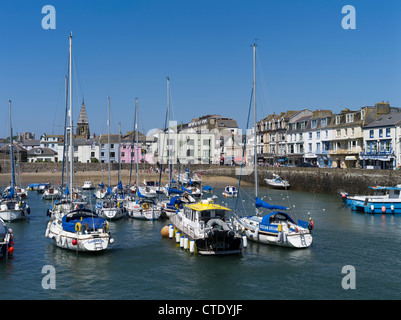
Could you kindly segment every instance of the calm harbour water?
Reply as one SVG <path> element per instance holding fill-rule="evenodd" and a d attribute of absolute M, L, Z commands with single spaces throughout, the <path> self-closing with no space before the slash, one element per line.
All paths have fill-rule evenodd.
<path fill-rule="evenodd" d="M 110 223 L 110 230 L 116 242 L 108 251 L 95 254 L 76 253 L 55 247 L 44 235 L 48 219 L 45 213 L 51 202 L 42 200 L 40 194 L 32 190 L 27 199 L 31 209 L 30 220 L 8 224 L 13 228 L 15 237 L 15 252 L 12 260 L 0 262 L 0 299 L 41 300 L 57 299 L 62 300 L 93 299 L 117 300 L 232 300 L 313 299 L 400 299 L 401 258 L 398 252 L 401 244 L 401 215 L 370 215 L 354 212 L 343 206 L 338 196 L 316 194 L 260 188 L 259 194 L 266 202 L 292 206 L 294 217 L 306 220 L 309 211 L 314 221 L 314 239 L 311 247 L 302 251 L 248 242 L 248 247 L 244 248 L 241 255 L 212 257 L 196 256 L 182 250 L 172 240 L 161 237 L 160 231 L 169 221 L 157 221 L 153 222 L 136 220 L 127 217 Z M 42 289 L 42 268 L 46 265 L 52 265 L 56 271 L 56 289 Z M 341 284 L 343 279 L 342 268 L 347 265 L 354 266 L 356 273 L 356 289 L 343 289 Z M 238 202 L 239 214 L 243 207 L 253 213 L 251 197 L 253 189 L 245 188 Z M 232 209 L 235 205 L 235 199 L 226 199 L 221 196 L 222 189 L 216 189 L 215 194 L 219 196 L 219 203 L 225 202 Z"/>

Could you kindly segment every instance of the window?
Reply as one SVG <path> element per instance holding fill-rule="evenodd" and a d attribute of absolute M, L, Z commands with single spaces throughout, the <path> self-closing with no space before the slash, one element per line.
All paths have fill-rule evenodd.
<path fill-rule="evenodd" d="M 386 137 L 390 137 L 390 128 L 386 128 Z"/>
<path fill-rule="evenodd" d="M 340 124 L 340 118 L 341 120 L 340 116 L 341 115 L 336 115 L 336 124 Z"/>
<path fill-rule="evenodd" d="M 311 123 L 311 128 L 316 128 L 317 126 L 317 120 L 312 120 Z"/>
<path fill-rule="evenodd" d="M 312 132 L 309 132 L 308 136 L 309 134 L 309 140 L 313 139 L 312 138 Z"/>
<path fill-rule="evenodd" d="M 320 139 L 320 131 L 319 131 L 317 132 L 316 133 L 316 139 Z"/>
<path fill-rule="evenodd" d="M 353 122 L 354 118 L 354 114 L 353 113 L 351 114 L 346 114 L 346 123 L 350 123 Z"/>
<path fill-rule="evenodd" d="M 308 143 L 308 152 L 312 152 L 312 143 Z"/>
<path fill-rule="evenodd" d="M 320 153 L 320 143 L 317 143 L 316 146 L 316 152 L 319 153 Z"/>
<path fill-rule="evenodd" d="M 370 130 L 369 132 L 369 136 L 370 138 L 374 138 L 374 130 Z"/>
<path fill-rule="evenodd" d="M 380 138 L 383 137 L 383 129 L 379 129 L 379 136 Z"/>
<path fill-rule="evenodd" d="M 325 118 L 323 119 L 321 119 L 321 127 L 325 127 L 327 124 L 327 119 Z"/>
<path fill-rule="evenodd" d="M 340 137 L 341 135 L 341 129 L 336 129 L 336 137 Z"/>

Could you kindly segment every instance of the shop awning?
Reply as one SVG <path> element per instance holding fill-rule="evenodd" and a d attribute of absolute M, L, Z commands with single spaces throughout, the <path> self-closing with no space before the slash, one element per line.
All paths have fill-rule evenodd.
<path fill-rule="evenodd" d="M 354 156 L 347 156 L 346 155 L 345 160 L 354 160 L 354 161 L 358 159 Z"/>

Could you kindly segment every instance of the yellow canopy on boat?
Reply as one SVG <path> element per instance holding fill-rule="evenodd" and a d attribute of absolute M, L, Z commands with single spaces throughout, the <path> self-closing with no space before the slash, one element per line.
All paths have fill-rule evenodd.
<path fill-rule="evenodd" d="M 193 210 L 197 211 L 214 210 L 223 210 L 230 211 L 232 210 L 228 208 L 217 204 L 215 204 L 211 201 L 206 200 L 202 200 L 198 202 L 197 203 L 185 205 L 187 207 L 188 207 Z"/>

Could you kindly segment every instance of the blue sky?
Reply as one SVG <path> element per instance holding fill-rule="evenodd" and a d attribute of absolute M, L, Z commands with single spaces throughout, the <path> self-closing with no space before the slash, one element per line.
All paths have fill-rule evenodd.
<path fill-rule="evenodd" d="M 91 133 L 107 133 L 107 95 L 111 100 L 111 132 L 117 134 L 119 121 L 123 132 L 133 130 L 135 98 L 139 99 L 139 128 L 144 131 L 164 126 L 166 107 L 166 76 L 170 76 L 172 119 L 184 123 L 206 114 L 219 114 L 237 119 L 240 128 L 245 128 L 252 83 L 252 43 L 258 39 L 257 88 L 258 120 L 271 113 L 289 110 L 313 109 L 330 109 L 337 113 L 342 108 L 358 109 L 387 99 L 391 105 L 401 107 L 401 1 L 362 0 L 358 1 L 340 0 L 268 1 L 209 0 L 129 1 L 69 1 L 53 0 L 45 1 L 3 1 L 0 5 L 0 27 L 2 31 L 2 46 L 0 52 L 0 103 L 4 116 L 1 121 L 0 137 L 8 136 L 8 99 L 12 100 L 14 132 L 32 131 L 38 138 L 42 133 L 61 134 L 64 121 L 64 76 L 67 71 L 68 35 L 72 31 L 75 64 L 73 82 L 74 124 L 77 120 L 81 102 L 84 97 Z M 56 8 L 56 30 L 44 30 L 41 25 L 43 6 L 50 4 Z M 344 30 L 341 26 L 343 15 L 340 10 L 346 5 L 353 5 L 356 10 L 356 30 Z"/>

